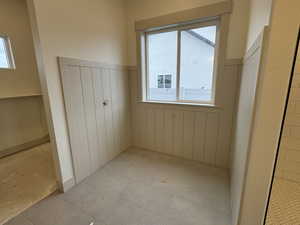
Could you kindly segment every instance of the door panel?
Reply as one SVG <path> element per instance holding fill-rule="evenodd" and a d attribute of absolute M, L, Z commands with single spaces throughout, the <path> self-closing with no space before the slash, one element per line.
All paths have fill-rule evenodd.
<path fill-rule="evenodd" d="M 130 117 L 130 108 L 128 78 L 128 72 L 123 68 L 116 66 L 108 66 L 93 62 L 81 60 L 65 58 L 59 58 L 60 68 L 63 87 L 65 106 L 73 161 L 76 183 L 78 183 L 90 175 L 121 152 L 127 149 L 131 144 Z M 123 95 L 128 94 L 128 96 Z"/>
<path fill-rule="evenodd" d="M 63 71 L 64 76 L 62 77 L 63 83 L 65 102 L 70 139 L 72 151 L 73 163 L 75 174 L 76 181 L 77 183 L 81 181 L 90 174 L 91 168 L 90 160 L 91 161 L 88 145 L 87 131 L 85 117 L 84 102 L 82 92 L 83 94 L 80 71 L 80 67 L 66 66 Z"/>
<path fill-rule="evenodd" d="M 104 165 L 104 164 L 108 159 L 108 151 L 106 135 L 105 118 L 104 105 L 103 107 L 104 97 L 102 73 L 102 70 L 97 68 L 93 68 L 92 70 L 93 76 L 93 87 L 95 103 L 96 124 L 97 128 L 97 133 L 99 150 L 100 162 L 100 166 Z"/>
<path fill-rule="evenodd" d="M 100 160 L 101 160 L 100 151 L 98 143 L 97 125 L 96 120 L 97 122 L 96 115 L 96 110 L 95 103 L 96 103 L 94 94 L 93 85 L 93 76 L 92 71 L 90 68 L 86 67 L 82 67 L 81 70 L 81 74 L 82 90 L 84 107 L 85 115 L 85 120 L 87 129 L 88 147 L 91 160 L 91 166 L 92 172 L 95 172 L 100 166 L 101 165 Z"/>

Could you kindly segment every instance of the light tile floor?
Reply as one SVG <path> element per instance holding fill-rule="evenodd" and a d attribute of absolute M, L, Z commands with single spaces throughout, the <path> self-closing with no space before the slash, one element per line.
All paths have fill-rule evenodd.
<path fill-rule="evenodd" d="M 270 204 L 267 217 L 267 225 L 300 225 L 300 183 L 293 182 L 285 179 L 276 178 L 273 185 L 272 193 L 270 201 Z"/>
<path fill-rule="evenodd" d="M 22 152 L 0 159 L 0 224 L 2 224 L 11 218 L 15 216 L 51 194 L 56 191 L 57 187 L 51 150 L 49 143 Z"/>
<path fill-rule="evenodd" d="M 52 196 L 36 205 L 5 225 L 89 225 L 93 223 L 97 225 L 230 225 L 229 180 L 227 171 L 206 166 L 193 162 L 172 157 L 152 152 L 133 149 L 125 152 L 80 184 L 66 193 Z"/>

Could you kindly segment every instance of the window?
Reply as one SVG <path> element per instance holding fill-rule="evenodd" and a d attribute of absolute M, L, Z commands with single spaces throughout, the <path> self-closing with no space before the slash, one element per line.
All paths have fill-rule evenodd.
<path fill-rule="evenodd" d="M 0 69 L 13 69 L 15 68 L 12 54 L 11 49 L 10 42 L 8 38 L 9 37 L 0 36 Z"/>
<path fill-rule="evenodd" d="M 172 75 L 158 75 L 158 80 L 157 78 L 158 84 L 158 88 L 171 88 L 172 86 Z"/>
<path fill-rule="evenodd" d="M 215 57 L 217 50 L 217 39 L 218 21 L 211 21 L 195 25 L 181 26 L 174 28 L 156 30 L 144 33 L 145 40 L 146 86 L 146 96 L 145 100 L 152 101 L 181 102 L 191 102 L 207 104 L 214 104 L 215 86 Z"/>

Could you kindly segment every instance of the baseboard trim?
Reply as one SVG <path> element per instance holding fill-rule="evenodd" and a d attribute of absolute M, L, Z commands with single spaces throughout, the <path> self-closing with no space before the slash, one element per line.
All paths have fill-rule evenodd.
<path fill-rule="evenodd" d="M 0 151 L 0 158 L 3 158 L 19 152 L 28 150 L 39 145 L 44 144 L 50 141 L 49 135 L 47 135 L 43 137 L 26 143 L 8 148 Z"/>
<path fill-rule="evenodd" d="M 149 149 L 142 147 L 136 146 L 138 145 L 134 145 L 130 148 L 138 150 L 147 151 L 151 152 L 156 153 L 167 156 L 191 162 L 205 166 L 213 168 L 220 169 L 228 171 L 231 169 L 227 167 L 225 167 L 218 166 L 204 162 L 199 161 L 191 159 L 189 159 L 179 156 L 166 153 L 155 150 Z"/>
<path fill-rule="evenodd" d="M 74 177 L 71 178 L 65 181 L 61 184 L 59 184 L 59 190 L 64 193 L 66 192 L 76 185 Z"/>
<path fill-rule="evenodd" d="M 74 177 L 67 180 L 62 183 L 59 182 L 58 184 L 59 186 L 59 191 L 63 193 L 67 192 L 69 190 L 75 186 L 81 183 L 83 181 L 76 183 L 76 181 L 75 177 Z M 89 175 L 88 177 L 84 178 L 84 180 L 87 179 L 93 174 L 97 171 L 103 169 L 103 167 L 119 156 L 121 154 L 124 152 L 125 152 L 131 148 L 133 147 L 131 146 L 121 151 L 117 154 L 110 160 L 100 167 L 94 172 Z"/>

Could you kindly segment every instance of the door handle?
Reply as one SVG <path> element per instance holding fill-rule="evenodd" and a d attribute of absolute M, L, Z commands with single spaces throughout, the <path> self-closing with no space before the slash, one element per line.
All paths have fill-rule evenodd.
<path fill-rule="evenodd" d="M 102 104 L 104 105 L 102 106 L 107 106 L 109 104 L 109 100 L 104 100 Z"/>

